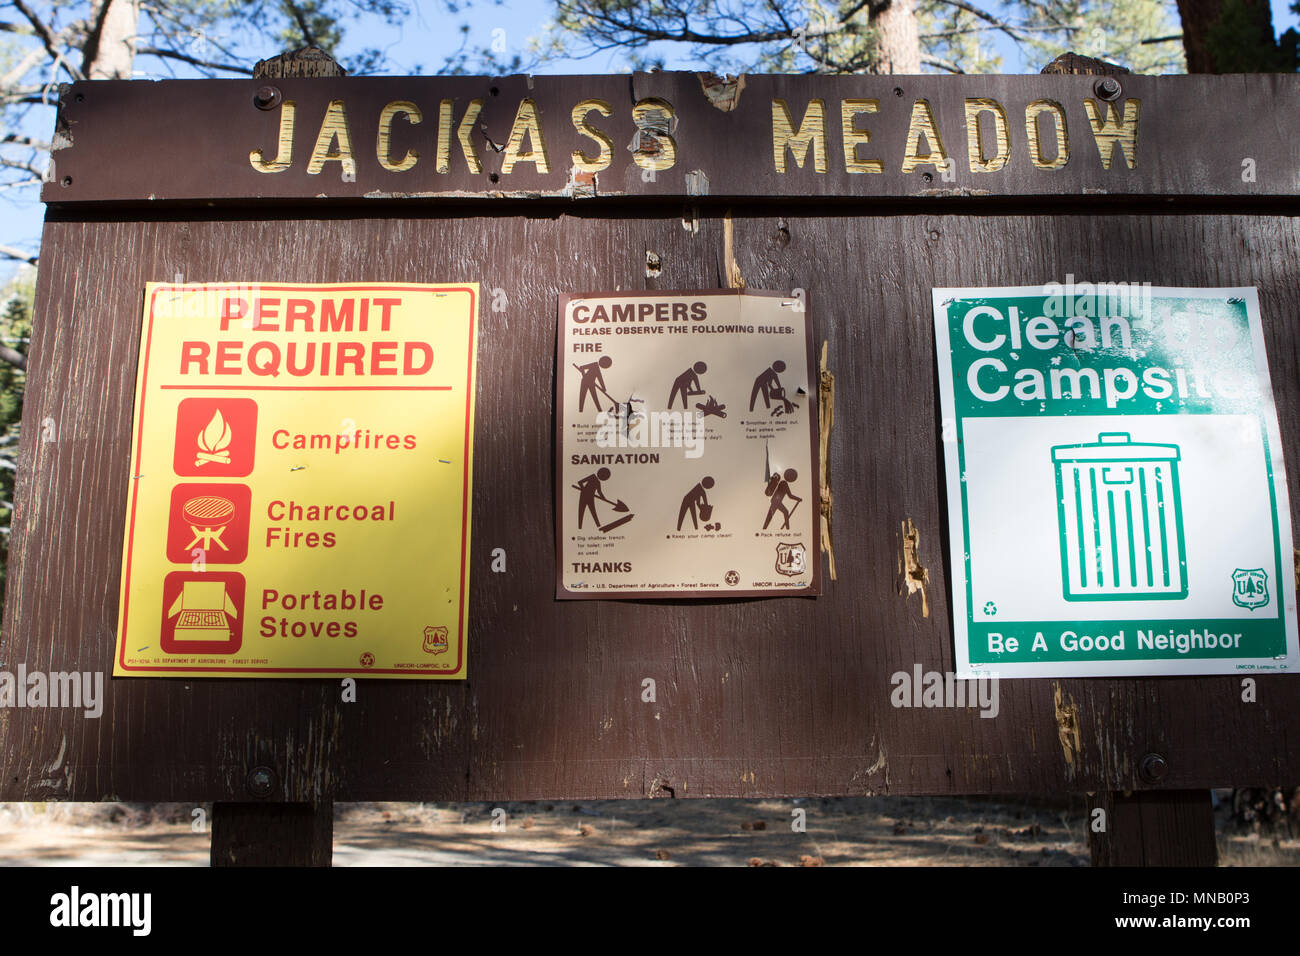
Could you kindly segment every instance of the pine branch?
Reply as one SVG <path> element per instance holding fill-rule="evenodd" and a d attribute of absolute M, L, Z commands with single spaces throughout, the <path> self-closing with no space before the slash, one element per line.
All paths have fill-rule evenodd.
<path fill-rule="evenodd" d="M 39 256 L 29 254 L 19 249 L 5 245 L 0 245 L 0 255 L 6 258 L 23 262 L 35 266 L 38 264 Z"/>
<path fill-rule="evenodd" d="M 303 33 L 304 39 L 307 45 L 320 47 L 320 45 L 314 35 L 308 23 L 304 12 L 294 0 L 284 0 L 284 4 Z"/>
<path fill-rule="evenodd" d="M 45 48 L 52 58 L 65 69 L 74 80 L 84 80 L 85 76 L 75 65 L 67 61 L 57 46 L 58 40 L 51 29 L 31 10 L 23 0 L 9 0 L 12 4 L 29 22 L 44 44 Z"/>
<path fill-rule="evenodd" d="M 0 345 L 0 359 L 20 369 L 26 369 L 26 356 L 19 352 L 7 346 Z M 0 458 L 0 463 L 3 463 L 4 459 Z"/>
<path fill-rule="evenodd" d="M 21 146 L 27 146 L 35 149 L 49 151 L 51 147 L 50 143 L 32 138 L 32 137 L 14 134 L 5 134 L 7 135 L 0 139 L 0 144 L 9 144 Z"/>
<path fill-rule="evenodd" d="M 981 9 L 961 0 L 937 0 L 937 1 L 967 12 L 991 25 L 1019 43 L 1029 39 L 1020 29 Z"/>
<path fill-rule="evenodd" d="M 246 75 L 251 75 L 251 68 L 239 65 L 209 61 L 182 53 L 175 50 L 149 46 L 137 48 L 137 55 L 148 55 L 166 59 L 174 59 L 197 67 L 213 69 Z"/>

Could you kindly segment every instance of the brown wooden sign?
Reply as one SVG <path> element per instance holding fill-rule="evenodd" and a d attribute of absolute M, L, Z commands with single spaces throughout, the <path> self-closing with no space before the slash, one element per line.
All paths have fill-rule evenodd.
<path fill-rule="evenodd" d="M 341 79 L 78 84 L 64 90 L 38 287 L 0 652 L 0 671 L 109 673 L 113 656 L 142 296 L 149 281 L 481 283 L 469 637 L 476 666 L 466 683 L 359 682 L 353 702 L 336 681 L 104 680 L 99 717 L 72 707 L 0 707 L 0 799 L 414 800 L 1187 790 L 1300 780 L 1300 681 L 1285 675 L 1243 675 L 1003 681 L 996 706 L 891 701 L 898 676 L 954 671 L 943 461 L 931 289 L 1120 279 L 1173 287 L 1256 287 L 1293 509 L 1300 497 L 1300 328 L 1297 77 L 1118 77 L 1115 96 L 1094 77 L 747 77 L 742 85 L 665 73 L 594 77 Z M 563 295 L 593 289 L 661 291 L 742 287 L 808 292 L 834 381 L 833 429 L 824 439 L 835 569 L 817 599 L 555 601 L 555 313 Z M 884 207 L 852 197 L 907 199 Z"/>
<path fill-rule="evenodd" d="M 54 169 L 42 197 L 50 203 L 150 200 L 390 200 L 490 198 L 624 199 L 630 197 L 687 197 L 1292 196 L 1300 190 L 1290 129 L 1280 120 L 1300 110 L 1300 77 L 1282 76 L 1153 78 L 1132 76 L 808 77 L 756 76 L 727 81 L 690 73 L 639 73 L 620 76 L 471 78 L 384 78 L 137 82 L 100 82 L 63 87 Z"/>

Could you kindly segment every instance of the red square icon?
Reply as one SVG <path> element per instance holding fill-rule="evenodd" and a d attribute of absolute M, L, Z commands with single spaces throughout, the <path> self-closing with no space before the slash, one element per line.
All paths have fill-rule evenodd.
<path fill-rule="evenodd" d="M 171 572 L 164 578 L 161 637 L 161 649 L 168 654 L 235 654 L 242 644 L 245 591 L 245 581 L 242 575 L 234 572 Z"/>
<path fill-rule="evenodd" d="M 177 475 L 199 477 L 244 477 L 253 472 L 257 415 L 257 406 L 254 400 L 245 398 L 188 398 L 181 401 L 178 408 L 174 455 L 174 470 Z"/>
<path fill-rule="evenodd" d="M 251 492 L 247 484 L 185 483 L 173 487 L 168 515 L 167 556 L 172 563 L 192 565 L 200 559 L 206 564 L 236 564 L 245 560 L 248 552 Z"/>

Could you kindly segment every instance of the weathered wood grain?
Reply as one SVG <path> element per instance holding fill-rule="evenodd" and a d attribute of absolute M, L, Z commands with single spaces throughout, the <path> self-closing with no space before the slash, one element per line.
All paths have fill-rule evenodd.
<path fill-rule="evenodd" d="M 550 197 L 578 203 L 617 204 L 628 198 L 894 197 L 915 202 L 937 197 L 965 211 L 972 197 L 1167 196 L 1296 197 L 1293 117 L 1300 106 L 1300 78 L 1295 75 L 1108 77 L 1119 89 L 1104 100 L 1093 75 L 976 76 L 748 76 L 737 99 L 716 78 L 678 71 L 595 76 L 289 78 L 143 82 L 99 81 L 62 86 L 54 166 L 42 200 L 67 207 L 109 203 L 271 205 L 281 201 L 352 202 L 401 216 L 412 204 Z M 341 154 L 310 172 L 309 160 L 326 116 L 346 119 L 353 169 L 345 170 Z M 602 148 L 574 125 L 574 107 L 597 102 L 609 115 L 589 111 L 584 118 L 610 142 L 605 169 L 576 176 L 575 150 L 595 162 Z M 967 101 L 996 102 L 1006 122 L 996 137 L 994 111 L 984 113 L 979 126 L 985 164 L 971 162 Z M 257 171 L 249 159 L 254 149 L 265 163 L 278 158 L 284 102 L 294 104 L 291 164 L 274 172 Z M 1115 112 L 1135 134 L 1127 160 L 1116 145 L 1092 131 Z M 658 126 L 673 143 L 637 125 L 636 104 L 669 104 L 673 115 Z M 546 162 L 507 163 L 512 133 L 518 131 L 523 154 L 545 148 Z M 776 140 L 774 116 L 789 116 L 788 131 L 811 138 L 793 150 Z M 393 103 L 420 110 L 406 113 L 380 129 L 384 108 Z M 1057 168 L 1057 115 L 1064 116 L 1066 161 Z M 909 151 L 917 158 L 949 156 L 951 168 L 906 162 Z M 449 110 L 441 173 L 438 133 L 443 102 Z M 541 135 L 523 137 L 528 102 Z M 923 113 L 935 124 L 922 138 L 913 120 Z M 1028 119 L 1034 117 L 1041 150 L 1031 152 Z M 464 156 L 459 134 L 468 113 L 465 135 L 476 160 Z M 255 100 L 267 85 L 281 95 L 257 106 Z M 419 154 L 410 169 L 384 168 L 402 165 L 409 149 Z"/>
<path fill-rule="evenodd" d="M 1092 865 L 1097 866 L 1152 866 L 1211 867 L 1216 864 L 1218 855 L 1211 797 L 1207 790 L 1193 791 L 1165 791 L 1099 794 L 1094 806 L 1105 811 L 1105 830 L 1089 830 Z"/>
<path fill-rule="evenodd" d="M 329 867 L 332 860 L 332 801 L 326 800 L 320 803 L 215 803 L 213 809 L 211 855 L 211 866 L 296 866 Z"/>
<path fill-rule="evenodd" d="M 484 289 L 479 348 L 469 679 L 463 683 L 360 681 L 357 703 L 343 704 L 336 681 L 111 679 L 101 720 L 65 710 L 0 709 L 0 799 L 248 800 L 247 775 L 258 764 L 275 770 L 274 800 L 452 800 L 1196 789 L 1300 779 L 1300 681 L 1288 676 L 1258 676 L 1258 703 L 1242 704 L 1236 677 L 1003 681 L 996 720 L 972 710 L 893 709 L 889 699 L 894 671 L 954 669 L 931 287 L 1030 284 L 1075 277 L 1185 285 L 1257 285 L 1294 506 L 1300 501 L 1300 222 L 1293 207 L 1275 215 L 1058 206 L 951 213 L 937 203 L 896 211 L 820 204 L 733 207 L 736 265 L 751 288 L 806 289 L 817 334 L 828 341 L 837 394 L 832 457 L 838 578 L 818 600 L 556 602 L 553 597 L 552 419 L 557 296 L 592 289 L 724 287 L 722 206 L 685 210 L 680 205 L 472 210 L 368 218 L 360 210 L 315 216 L 283 209 L 276 218 L 48 222 L 43 246 L 0 655 L 0 669 L 111 670 L 136 360 L 145 281 L 480 281 Z M 902 523 L 917 528 L 930 616 L 902 587 Z M 1161 753 L 1170 770 L 1157 789 L 1138 775 L 1143 754 Z M 1063 712 L 1074 713 L 1079 745 L 1063 748 L 1056 701 L 1058 684 Z M 644 279 L 646 250 L 661 256 L 662 276 Z M 494 547 L 508 550 L 507 573 L 489 571 Z M 641 702 L 644 677 L 656 679 L 657 701 Z M 41 422 L 54 419 L 55 441 L 43 441 Z M 493 289 L 504 291 L 506 310 L 492 311 Z"/>

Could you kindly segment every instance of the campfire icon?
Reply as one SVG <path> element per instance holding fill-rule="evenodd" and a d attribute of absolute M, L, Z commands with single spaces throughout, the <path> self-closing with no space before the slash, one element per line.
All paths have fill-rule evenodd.
<path fill-rule="evenodd" d="M 212 418 L 197 436 L 197 451 L 194 464 L 198 467 L 211 463 L 227 465 L 231 462 L 229 448 L 233 438 L 233 431 L 219 408 L 214 410 Z"/>
<path fill-rule="evenodd" d="M 209 478 L 243 477 L 252 473 L 254 463 L 257 429 L 257 404 L 252 399 L 221 396 L 184 398 L 178 404 L 173 451 L 173 470 L 176 475 Z"/>

